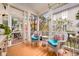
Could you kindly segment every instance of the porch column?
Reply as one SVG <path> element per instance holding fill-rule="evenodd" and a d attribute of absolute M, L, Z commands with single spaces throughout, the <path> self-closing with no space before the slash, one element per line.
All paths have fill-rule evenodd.
<path fill-rule="evenodd" d="M 40 20 L 38 16 L 37 25 L 37 31 L 39 31 L 39 20 Z"/>
<path fill-rule="evenodd" d="M 52 30 L 53 32 L 52 27 L 52 21 L 53 20 L 52 17 L 52 9 L 50 9 L 49 12 L 49 19 L 50 19 L 52 20 L 50 20 L 49 21 L 49 39 L 53 38 L 52 37 Z"/>
<path fill-rule="evenodd" d="M 10 28 L 11 30 L 12 28 L 12 23 L 11 16 L 12 15 L 8 14 L 8 25 Z"/>
<path fill-rule="evenodd" d="M 31 13 L 32 12 L 28 11 L 28 41 L 31 42 L 31 27 L 30 23 L 31 19 L 30 21 Z"/>
<path fill-rule="evenodd" d="M 2 14 L 0 14 L 0 24 L 2 24 Z"/>
<path fill-rule="evenodd" d="M 6 12 L 8 15 L 8 25 L 10 28 L 11 30 L 12 28 L 12 21 L 10 13 L 10 5 L 8 4 Z"/>
<path fill-rule="evenodd" d="M 26 33 L 25 28 L 25 24 L 26 20 L 25 22 L 26 16 L 25 18 L 26 14 L 24 11 L 24 15 L 23 24 L 23 39 L 25 43 L 26 39 Z"/>

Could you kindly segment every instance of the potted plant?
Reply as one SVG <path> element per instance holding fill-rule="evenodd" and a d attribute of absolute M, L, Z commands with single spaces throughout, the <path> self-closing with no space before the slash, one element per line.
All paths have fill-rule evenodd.
<path fill-rule="evenodd" d="M 12 37 L 11 34 L 11 30 L 10 29 L 7 25 L 1 24 L 0 25 L 0 29 L 4 29 L 4 31 L 3 35 L 7 35 L 8 43 L 9 46 L 9 42 L 12 43 L 10 42 Z"/>

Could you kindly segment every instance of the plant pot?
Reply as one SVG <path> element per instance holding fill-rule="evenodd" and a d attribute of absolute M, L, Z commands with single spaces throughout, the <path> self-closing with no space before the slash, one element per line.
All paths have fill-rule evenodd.
<path fill-rule="evenodd" d="M 10 39 L 8 42 L 8 47 L 12 46 L 12 41 Z"/>

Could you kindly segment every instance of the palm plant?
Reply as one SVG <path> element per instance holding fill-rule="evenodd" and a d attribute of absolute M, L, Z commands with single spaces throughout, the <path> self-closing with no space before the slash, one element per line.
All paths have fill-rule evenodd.
<path fill-rule="evenodd" d="M 56 31 L 62 31 L 63 29 L 63 25 L 67 25 L 71 23 L 66 19 L 58 18 L 60 19 L 58 19 L 54 21 L 53 21 L 55 25 L 56 23 Z"/>
<path fill-rule="evenodd" d="M 40 26 L 40 30 L 42 30 L 43 29 L 46 22 L 46 18 L 43 16 L 39 16 L 40 20 L 41 18 Z"/>

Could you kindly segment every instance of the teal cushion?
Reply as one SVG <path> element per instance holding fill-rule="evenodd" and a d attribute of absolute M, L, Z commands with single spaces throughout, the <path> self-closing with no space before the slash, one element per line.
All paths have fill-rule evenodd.
<path fill-rule="evenodd" d="M 49 41 L 48 39 L 48 43 L 52 46 L 56 47 L 58 44 L 58 40 L 53 39 L 50 39 Z"/>
<path fill-rule="evenodd" d="M 32 36 L 32 40 L 38 40 L 40 38 L 37 36 Z"/>

